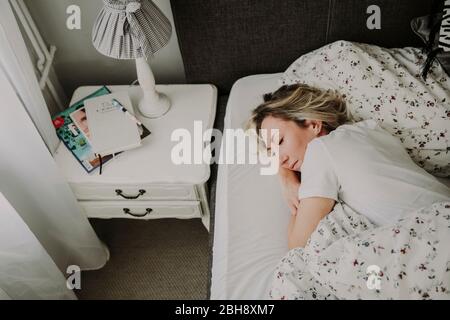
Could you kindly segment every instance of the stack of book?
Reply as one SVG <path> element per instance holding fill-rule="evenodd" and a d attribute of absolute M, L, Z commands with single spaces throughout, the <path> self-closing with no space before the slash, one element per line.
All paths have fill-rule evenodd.
<path fill-rule="evenodd" d="M 112 159 L 114 155 L 133 148 L 140 147 L 142 139 L 150 134 L 150 131 L 134 117 L 134 110 L 127 92 L 121 92 L 111 93 L 109 89 L 104 86 L 71 106 L 53 118 L 53 123 L 56 129 L 57 135 L 86 171 L 90 173 L 99 168 L 101 169 L 104 164 Z"/>

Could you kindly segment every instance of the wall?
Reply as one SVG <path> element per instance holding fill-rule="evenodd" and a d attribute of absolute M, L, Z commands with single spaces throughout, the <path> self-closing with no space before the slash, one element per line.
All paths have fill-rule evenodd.
<path fill-rule="evenodd" d="M 102 6 L 102 0 L 26 0 L 25 2 L 45 41 L 49 44 L 55 45 L 57 49 L 54 68 L 66 94 L 70 98 L 74 89 L 81 85 L 120 84 L 129 84 L 137 78 L 134 61 L 116 60 L 102 55 L 96 51 L 91 42 L 91 31 L 96 17 Z M 161 9 L 171 22 L 173 27 L 173 34 L 168 45 L 160 50 L 150 63 L 157 83 L 185 83 L 185 78 L 183 65 L 169 0 L 154 0 L 155 4 Z M 67 30 L 66 25 L 66 20 L 68 16 L 66 12 L 67 6 L 77 4 L 81 10 L 81 30 Z"/>
<path fill-rule="evenodd" d="M 46 103 L 51 116 L 61 111 L 64 107 L 68 105 L 68 99 L 62 87 L 59 82 L 58 78 L 53 67 L 51 67 L 48 76 L 48 80 L 46 86 L 42 89 L 42 93 L 46 102 Z M 30 39 L 29 35 L 26 31 L 24 27 L 23 22 L 20 18 L 16 11 L 15 5 L 13 11 L 21 33 L 29 54 L 38 81 L 40 81 L 42 74 L 42 72 L 38 70 L 37 65 L 39 61 L 39 57 Z M 49 81 L 53 87 L 56 95 L 56 97 L 53 95 L 49 87 Z M 47 61 L 44 57 L 44 63 Z"/>

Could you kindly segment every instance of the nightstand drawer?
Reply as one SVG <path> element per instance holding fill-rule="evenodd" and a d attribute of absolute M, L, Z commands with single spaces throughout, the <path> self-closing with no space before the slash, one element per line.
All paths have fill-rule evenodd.
<path fill-rule="evenodd" d="M 175 218 L 185 219 L 196 218 L 201 218 L 201 210 L 199 201 L 176 201 L 172 202 L 158 201 L 80 201 L 79 203 L 83 208 L 86 214 L 90 218 L 121 218 L 144 219 Z"/>
<path fill-rule="evenodd" d="M 151 184 L 153 185 L 94 185 L 70 184 L 78 200 L 161 200 L 196 200 L 198 199 L 194 185 L 162 185 Z"/>

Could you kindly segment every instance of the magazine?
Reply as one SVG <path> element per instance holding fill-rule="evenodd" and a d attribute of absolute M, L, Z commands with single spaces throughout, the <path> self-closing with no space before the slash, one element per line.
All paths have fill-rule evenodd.
<path fill-rule="evenodd" d="M 100 159 L 93 151 L 88 138 L 89 134 L 89 130 L 87 126 L 83 126 L 83 123 L 87 123 L 85 118 L 82 117 L 84 106 L 84 101 L 91 98 L 111 93 L 107 87 L 103 86 L 103 87 L 69 107 L 69 108 L 58 114 L 53 119 L 53 123 L 56 129 L 57 135 L 86 171 L 90 173 L 100 166 Z M 112 154 L 101 158 L 103 165 L 112 158 Z M 80 130 L 81 127 L 85 130 Z"/>
<path fill-rule="evenodd" d="M 85 107 L 85 101 L 92 98 L 112 93 L 105 85 L 103 87 L 82 99 L 54 117 L 53 120 L 57 135 L 86 171 L 89 173 L 100 167 L 113 158 L 113 155 L 105 155 L 100 158 L 93 150 L 90 140 L 91 136 L 86 116 Z M 152 133 L 143 125 L 140 128 L 140 137 L 143 139 Z M 115 153 L 120 154 L 121 152 Z"/>

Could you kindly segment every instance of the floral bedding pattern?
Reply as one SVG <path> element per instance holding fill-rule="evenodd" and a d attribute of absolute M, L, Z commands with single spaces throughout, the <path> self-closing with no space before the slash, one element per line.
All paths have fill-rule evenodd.
<path fill-rule="evenodd" d="M 430 173 L 442 177 L 450 177 L 450 79 L 438 62 L 434 62 L 426 82 L 420 76 L 421 68 L 427 56 L 417 48 L 387 49 L 372 45 L 342 41 L 337 41 L 302 56 L 289 67 L 280 79 L 280 84 L 304 83 L 323 89 L 333 89 L 339 91 L 345 98 L 351 114 L 356 121 L 374 119 L 385 129 L 399 138 L 414 161 Z"/>
<path fill-rule="evenodd" d="M 414 212 L 390 226 L 376 227 L 365 217 L 355 212 L 342 202 L 338 202 L 331 213 L 322 220 L 305 247 L 290 250 L 277 266 L 269 296 L 273 299 L 450 299 L 450 213 L 450 202 L 440 202 Z"/>

